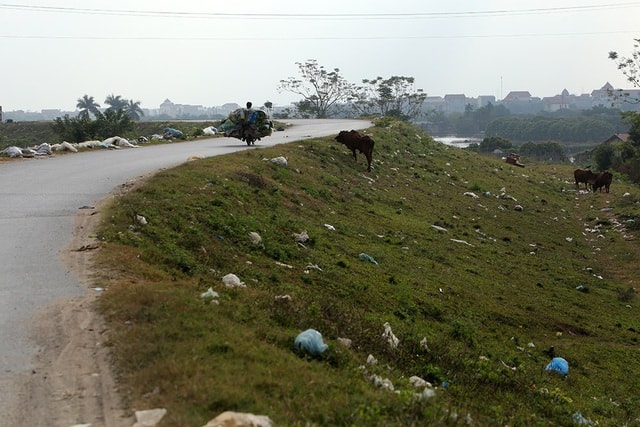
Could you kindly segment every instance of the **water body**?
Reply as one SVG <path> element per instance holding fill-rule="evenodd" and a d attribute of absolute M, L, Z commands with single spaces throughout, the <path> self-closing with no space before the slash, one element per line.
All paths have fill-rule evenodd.
<path fill-rule="evenodd" d="M 477 138 L 469 138 L 453 136 L 445 136 L 441 137 L 433 137 L 434 140 L 443 144 L 453 146 L 460 148 L 466 148 L 471 144 L 475 143 L 479 144 L 482 140 Z"/>

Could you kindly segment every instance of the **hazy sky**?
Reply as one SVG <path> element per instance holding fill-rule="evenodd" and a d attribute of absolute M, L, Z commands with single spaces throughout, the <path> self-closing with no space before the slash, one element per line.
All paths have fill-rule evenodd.
<path fill-rule="evenodd" d="M 359 83 L 366 78 L 401 76 L 415 77 L 415 86 L 432 97 L 461 92 L 468 96 L 493 95 L 500 99 L 513 90 L 529 90 L 533 96 L 553 96 L 566 88 L 572 94 L 589 93 L 608 81 L 617 88 L 631 87 L 607 55 L 611 49 L 630 57 L 635 39 L 639 38 L 640 1 L 606 0 L 445 0 L 324 0 L 320 1 L 288 0 L 257 1 L 153 0 L 0 0 L 0 105 L 6 110 L 74 109 L 78 98 L 87 93 L 103 106 L 106 95 L 113 94 L 141 102 L 142 108 L 156 108 L 167 98 L 175 103 L 214 106 L 228 102 L 285 105 L 300 98 L 294 94 L 277 91 L 280 80 L 299 76 L 296 63 L 314 59 L 328 69 L 338 68 L 347 81 Z"/>

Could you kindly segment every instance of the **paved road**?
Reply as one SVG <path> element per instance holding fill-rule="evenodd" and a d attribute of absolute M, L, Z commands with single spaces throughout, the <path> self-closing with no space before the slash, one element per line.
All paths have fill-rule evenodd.
<path fill-rule="evenodd" d="M 294 126 L 283 132 L 275 132 L 252 147 L 237 139 L 219 138 L 144 147 L 135 149 L 100 150 L 47 158 L 0 162 L 0 362 L 2 366 L 0 373 L 0 419 L 16 402 L 14 387 L 17 376 L 32 369 L 32 359 L 38 349 L 28 336 L 29 324 L 38 311 L 57 300 L 80 295 L 88 291 L 62 264 L 58 253 L 71 238 L 76 213 L 80 207 L 95 204 L 127 180 L 161 169 L 181 164 L 191 155 L 212 156 L 269 146 L 314 137 L 332 135 L 343 129 L 362 129 L 370 126 L 370 122 L 351 120 L 290 120 Z"/>

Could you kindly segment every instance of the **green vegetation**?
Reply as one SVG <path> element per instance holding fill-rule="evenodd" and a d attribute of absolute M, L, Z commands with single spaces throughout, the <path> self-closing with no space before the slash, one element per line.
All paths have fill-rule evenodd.
<path fill-rule="evenodd" d="M 373 173 L 365 173 L 364 158 L 355 166 L 350 152 L 328 137 L 196 161 L 161 173 L 117 199 L 104 213 L 99 236 L 105 244 L 96 257 L 100 285 L 107 289 L 98 302 L 108 322 L 108 339 L 126 403 L 132 408 L 167 407 L 164 426 L 199 426 L 226 409 L 268 415 L 280 426 L 368 426 L 455 425 L 570 426 L 575 413 L 602 426 L 640 426 L 640 397 L 637 392 L 639 321 L 636 290 L 639 244 L 624 237 L 637 232 L 640 219 L 640 191 L 616 177 L 610 194 L 575 193 L 571 166 L 536 164 L 525 159 L 527 168 L 515 168 L 496 159 L 442 145 L 408 124 L 383 118 L 369 131 L 376 142 Z M 320 358 L 303 357 L 292 350 L 296 335 L 309 327 L 319 330 L 330 347 Z M 571 365 L 567 379 L 545 371 L 550 346 Z M 415 375 L 433 383 L 436 397 L 418 398 L 408 379 Z M 220 279 L 231 272 L 246 283 L 246 288 L 226 288 Z M 374 374 L 392 381 L 396 393 L 376 387 L 370 379 Z M 386 321 L 400 341 L 394 350 L 382 337 Z M 218 305 L 200 297 L 210 287 L 219 294 Z M 288 168 L 263 160 L 280 156 L 288 158 Z M 311 239 L 299 245 L 292 235 L 306 231 Z M 251 243 L 249 232 L 259 233 L 262 244 Z M 372 256 L 379 265 L 359 259 L 361 252 Z M 353 340 L 350 348 L 339 345 L 338 337 Z M 369 354 L 377 358 L 377 365 L 367 364 Z M 136 220 L 137 214 L 146 217 L 146 226 Z"/>

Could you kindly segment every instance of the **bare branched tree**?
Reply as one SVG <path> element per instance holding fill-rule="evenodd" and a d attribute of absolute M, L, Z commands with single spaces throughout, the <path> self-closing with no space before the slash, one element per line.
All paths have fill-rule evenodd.
<path fill-rule="evenodd" d="M 609 59 L 615 61 L 619 69 L 630 83 L 636 88 L 640 88 L 640 39 L 634 39 L 634 49 L 630 57 L 621 56 L 615 51 L 609 51 Z M 617 90 L 615 91 L 610 91 L 610 95 L 617 99 L 622 99 L 626 102 L 636 103 L 640 103 L 640 97 L 634 97 L 622 90 Z"/>
<path fill-rule="evenodd" d="M 385 116 L 395 116 L 405 120 L 415 119 L 421 112 L 423 103 L 427 96 L 422 89 L 414 89 L 414 77 L 397 76 L 393 76 L 387 79 L 380 77 L 371 80 L 367 79 L 363 80 L 363 86 L 358 87 L 353 98 L 352 107 L 361 114 L 379 114 Z"/>
<path fill-rule="evenodd" d="M 338 67 L 329 72 L 315 60 L 311 59 L 303 63 L 297 62 L 300 74 L 300 78 L 290 77 L 281 81 L 277 90 L 291 92 L 301 96 L 303 100 L 296 105 L 302 115 L 324 118 L 329 117 L 335 114 L 340 103 L 348 100 L 352 97 L 355 87 L 342 76 Z"/>

